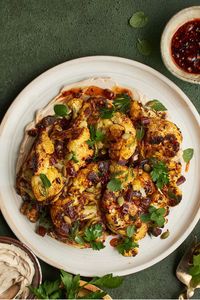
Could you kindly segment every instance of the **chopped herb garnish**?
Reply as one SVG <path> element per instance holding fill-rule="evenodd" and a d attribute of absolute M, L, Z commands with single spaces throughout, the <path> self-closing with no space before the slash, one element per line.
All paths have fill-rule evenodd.
<path fill-rule="evenodd" d="M 76 237 L 75 235 L 75 239 L 74 237 L 75 242 L 81 245 L 85 244 L 84 243 L 84 240 L 81 236 L 77 235 Z"/>
<path fill-rule="evenodd" d="M 159 100 L 155 99 L 153 100 L 152 100 L 146 103 L 146 107 L 147 106 L 156 111 L 167 111 L 167 109 Z"/>
<path fill-rule="evenodd" d="M 144 127 L 141 125 L 140 127 L 136 129 L 136 137 L 138 141 L 141 141 L 143 139 L 145 132 Z"/>
<path fill-rule="evenodd" d="M 62 104 L 58 104 L 54 106 L 54 111 L 57 116 L 61 116 L 63 117 L 67 115 L 68 113 L 69 115 L 69 110 L 67 106 Z"/>
<path fill-rule="evenodd" d="M 96 224 L 89 227 L 85 230 L 83 239 L 87 242 L 89 242 L 93 250 L 99 250 L 105 247 L 101 241 L 97 241 L 95 240 L 99 238 L 103 235 L 102 234 L 103 229 L 101 224 Z"/>
<path fill-rule="evenodd" d="M 108 107 L 104 107 L 100 109 L 100 117 L 103 119 L 110 119 L 113 117 L 114 113 L 118 111 L 120 112 L 127 113 L 130 109 L 131 97 L 127 94 L 117 94 L 114 100 L 113 101 L 113 107 L 109 108 Z"/>
<path fill-rule="evenodd" d="M 146 56 L 150 55 L 152 50 L 150 43 L 146 40 L 144 39 L 142 40 L 138 39 L 137 47 L 139 52 L 143 55 Z"/>
<path fill-rule="evenodd" d="M 41 226 L 48 230 L 49 228 L 50 230 L 53 226 L 51 219 L 49 216 L 47 211 L 45 210 L 44 210 L 40 213 L 39 220 L 39 226 Z"/>
<path fill-rule="evenodd" d="M 140 217 L 141 221 L 145 223 L 147 222 L 151 222 L 152 221 L 156 226 L 161 227 L 165 224 L 165 220 L 164 216 L 166 212 L 166 209 L 164 208 L 157 208 L 153 206 L 150 206 L 147 214 L 142 214 Z"/>
<path fill-rule="evenodd" d="M 117 94 L 115 100 L 114 98 L 113 104 L 115 108 L 116 111 L 121 111 L 119 112 L 127 113 L 130 109 L 131 97 L 129 95 L 125 94 Z"/>
<path fill-rule="evenodd" d="M 97 277 L 93 279 L 87 283 L 81 286 L 80 279 L 80 275 L 73 275 L 62 270 L 60 270 L 60 278 L 55 281 L 50 282 L 46 281 L 35 288 L 31 286 L 29 288 L 32 293 L 39 299 L 102 299 L 107 293 L 103 291 L 89 292 L 82 297 L 80 297 L 80 292 L 84 287 L 87 291 L 87 284 L 92 284 L 98 287 L 103 288 L 101 287 L 110 288 L 115 288 L 122 284 L 124 278 L 118 276 L 114 277 L 111 273 L 102 277 Z"/>
<path fill-rule="evenodd" d="M 155 158 L 151 158 L 150 161 L 151 167 L 152 165 L 152 170 L 150 174 L 152 178 L 152 179 L 156 184 L 156 186 L 160 189 L 162 189 L 164 185 L 168 184 L 169 182 L 168 170 L 166 164 L 162 161 L 159 160 Z"/>
<path fill-rule="evenodd" d="M 183 151 L 183 158 L 186 163 L 190 163 L 189 162 L 192 158 L 194 153 L 194 149 L 190 148 L 186 149 Z"/>
<path fill-rule="evenodd" d="M 90 134 L 90 140 L 87 141 L 87 144 L 92 148 L 94 148 L 94 145 L 98 142 L 103 141 L 105 138 L 105 134 L 99 130 L 98 129 L 94 129 L 96 128 L 92 125 L 89 126 Z"/>
<path fill-rule="evenodd" d="M 118 191 L 122 189 L 122 183 L 119 179 L 115 178 L 113 178 L 108 182 L 107 186 L 108 190 L 113 191 Z"/>
<path fill-rule="evenodd" d="M 148 22 L 148 18 L 143 11 L 139 11 L 135 13 L 134 13 L 131 18 L 130 17 L 129 24 L 134 28 L 141 28 L 145 26 Z"/>
<path fill-rule="evenodd" d="M 130 239 L 132 237 L 135 232 L 135 226 L 133 225 L 131 225 L 127 227 L 126 232 L 127 235 Z"/>
<path fill-rule="evenodd" d="M 39 175 L 44 187 L 47 188 L 49 188 L 51 185 L 51 183 L 47 176 L 44 174 L 42 173 Z"/>
<path fill-rule="evenodd" d="M 116 248 L 120 254 L 124 255 L 126 251 L 129 251 L 139 246 L 138 245 L 138 244 L 132 240 L 132 238 L 127 237 L 123 239 L 116 247 Z"/>
<path fill-rule="evenodd" d="M 104 107 L 100 109 L 100 118 L 105 119 L 110 119 L 112 118 L 115 111 L 114 108 L 110 108 Z"/>

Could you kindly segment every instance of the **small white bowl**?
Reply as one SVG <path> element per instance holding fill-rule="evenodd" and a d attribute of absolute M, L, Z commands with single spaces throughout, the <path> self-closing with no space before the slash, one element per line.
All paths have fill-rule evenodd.
<path fill-rule="evenodd" d="M 174 61 L 171 54 L 171 41 L 173 36 L 178 29 L 179 28 L 184 24 L 194 19 L 200 19 L 200 6 L 194 6 L 182 10 L 173 16 L 166 25 L 162 34 L 161 41 L 161 53 L 163 61 L 168 70 L 174 75 L 182 80 L 198 84 L 200 84 L 200 74 L 196 74 L 188 73 L 183 70 L 179 67 L 177 65 Z"/>

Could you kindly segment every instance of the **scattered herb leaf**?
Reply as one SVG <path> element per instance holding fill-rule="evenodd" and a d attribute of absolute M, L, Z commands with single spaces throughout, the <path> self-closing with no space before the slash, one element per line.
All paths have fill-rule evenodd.
<path fill-rule="evenodd" d="M 160 189 L 162 189 L 164 185 L 168 184 L 169 182 L 168 170 L 166 165 L 163 161 L 159 161 L 159 160 L 155 158 L 151 158 L 150 161 L 151 167 L 152 165 L 152 170 L 150 174 L 152 178 L 153 181 L 156 182 L 156 186 Z"/>
<path fill-rule="evenodd" d="M 122 242 L 117 245 L 116 248 L 120 254 L 124 255 L 126 251 L 129 251 L 139 246 L 138 245 L 138 244 L 131 239 L 133 238 L 126 237 L 126 238 L 122 240 Z"/>
<path fill-rule="evenodd" d="M 147 40 L 143 39 L 143 40 L 138 39 L 137 46 L 138 51 L 143 55 L 145 56 L 149 56 L 151 53 L 152 49 L 150 44 Z"/>
<path fill-rule="evenodd" d="M 113 191 L 118 191 L 122 189 L 122 184 L 120 180 L 116 178 L 112 178 L 108 183 L 107 186 L 108 190 Z"/>
<path fill-rule="evenodd" d="M 130 109 L 131 97 L 129 95 L 125 94 L 117 94 L 113 102 L 113 104 L 115 108 L 116 111 L 121 111 L 119 112 L 127 113 Z"/>
<path fill-rule="evenodd" d="M 131 18 L 130 17 L 129 24 L 134 28 L 141 28 L 145 26 L 148 22 L 148 18 L 144 13 L 143 11 L 139 11 L 135 13 L 134 13 Z"/>
<path fill-rule="evenodd" d="M 77 157 L 75 152 L 72 152 L 72 158 L 71 159 L 76 163 L 80 162 L 79 161 L 77 158 Z"/>
<path fill-rule="evenodd" d="M 156 209 L 154 206 L 150 206 L 147 214 L 142 214 L 140 217 L 141 221 L 146 223 L 147 222 L 153 221 L 154 222 L 156 226 L 161 227 L 165 224 L 165 220 L 164 216 L 166 212 L 166 209 L 164 208 L 160 208 Z"/>
<path fill-rule="evenodd" d="M 135 232 L 135 226 L 133 225 L 131 225 L 127 227 L 126 232 L 127 235 L 130 239 L 132 237 Z"/>
<path fill-rule="evenodd" d="M 87 242 L 89 242 L 93 250 L 99 250 L 104 248 L 105 247 L 101 241 L 97 241 L 95 240 L 99 238 L 103 235 L 102 234 L 103 229 L 101 224 L 96 224 L 86 228 L 83 239 Z"/>
<path fill-rule="evenodd" d="M 183 151 L 183 158 L 186 163 L 190 163 L 189 162 L 192 158 L 194 153 L 194 149 L 190 148 L 186 149 Z"/>
<path fill-rule="evenodd" d="M 89 126 L 90 134 L 90 140 L 87 141 L 87 144 L 92 148 L 94 148 L 95 143 L 100 142 L 98 141 L 103 141 L 105 138 L 105 134 L 100 131 L 101 130 L 95 129 L 96 128 L 92 125 Z"/>
<path fill-rule="evenodd" d="M 140 141 L 143 139 L 145 132 L 144 127 L 141 125 L 140 127 L 136 129 L 136 138 L 139 142 Z"/>
<path fill-rule="evenodd" d="M 98 278 L 96 278 L 92 279 L 89 283 L 99 287 L 102 288 L 116 288 L 121 285 L 124 279 L 125 278 L 123 278 L 119 276 L 114 277 L 112 274 L 108 274 L 102 277 Z"/>
<path fill-rule="evenodd" d="M 167 109 L 159 100 L 155 99 L 153 100 L 152 100 L 146 103 L 146 107 L 147 106 L 156 111 L 167 111 Z"/>
<path fill-rule="evenodd" d="M 193 255 L 193 263 L 192 265 L 189 269 L 189 273 L 192 277 L 191 283 L 192 281 L 192 286 L 195 287 L 200 283 L 200 254 L 196 255 Z"/>
<path fill-rule="evenodd" d="M 66 116 L 69 112 L 69 110 L 67 106 L 62 104 L 58 104 L 54 106 L 54 111 L 57 116 L 62 116 L 62 117 Z"/>
<path fill-rule="evenodd" d="M 115 111 L 114 112 L 114 108 L 110 108 L 104 107 L 100 109 L 100 118 L 105 119 L 110 119 L 112 118 Z"/>
<path fill-rule="evenodd" d="M 51 183 L 48 178 L 45 174 L 42 173 L 39 175 L 44 187 L 47 188 L 49 188 L 51 185 Z"/>

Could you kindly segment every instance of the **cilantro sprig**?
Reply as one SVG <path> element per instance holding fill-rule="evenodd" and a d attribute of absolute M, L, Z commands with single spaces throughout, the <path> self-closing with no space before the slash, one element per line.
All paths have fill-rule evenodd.
<path fill-rule="evenodd" d="M 60 278 L 54 281 L 46 281 L 40 285 L 36 288 L 29 286 L 30 292 L 35 295 L 39 299 L 99 299 L 103 298 L 106 294 L 106 292 L 99 290 L 101 291 L 90 292 L 83 297 L 79 296 L 80 291 L 85 287 L 87 290 L 87 284 L 92 284 L 98 287 L 115 288 L 122 284 L 124 278 L 118 276 L 114 277 L 112 274 L 108 274 L 102 277 L 97 277 L 93 279 L 89 282 L 82 286 L 81 287 L 80 280 L 80 275 L 73 276 L 73 275 L 60 269 Z"/>
<path fill-rule="evenodd" d="M 126 251 L 129 251 L 139 246 L 138 245 L 133 239 L 133 235 L 135 234 L 135 226 L 133 225 L 131 225 L 127 227 L 126 232 L 126 237 L 122 239 L 120 243 L 116 246 L 116 248 L 120 254 L 124 255 Z"/>
<path fill-rule="evenodd" d="M 152 206 L 150 206 L 147 214 L 142 214 L 140 217 L 141 221 L 145 223 L 149 222 L 153 222 L 153 224 L 159 227 L 163 227 L 165 223 L 165 219 L 164 216 L 166 212 L 166 209 L 164 208 L 160 208 L 156 209 L 156 207 Z"/>
<path fill-rule="evenodd" d="M 151 167 L 152 165 L 152 170 L 150 174 L 152 178 L 152 179 L 156 184 L 157 188 L 162 189 L 164 185 L 168 184 L 169 182 L 168 168 L 167 168 L 166 164 L 162 161 L 161 161 L 156 158 L 151 158 L 150 161 Z"/>
<path fill-rule="evenodd" d="M 110 119 L 113 117 L 114 113 L 118 111 L 118 112 L 127 113 L 130 109 L 131 97 L 128 95 L 123 93 L 121 94 L 117 94 L 114 100 L 113 101 L 113 107 L 109 108 L 110 107 L 104 107 L 100 109 L 100 117 L 103 119 Z"/>

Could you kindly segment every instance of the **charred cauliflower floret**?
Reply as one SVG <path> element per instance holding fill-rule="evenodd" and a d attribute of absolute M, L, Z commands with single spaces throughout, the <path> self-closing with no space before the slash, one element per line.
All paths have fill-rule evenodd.
<path fill-rule="evenodd" d="M 115 113 L 111 120 L 113 124 L 109 127 L 108 137 L 109 143 L 109 154 L 111 159 L 117 161 L 122 161 L 127 160 L 132 156 L 135 151 L 136 147 L 136 131 L 130 119 L 124 114 L 118 113 L 119 112 Z"/>
<path fill-rule="evenodd" d="M 111 175 L 111 179 L 103 196 L 102 204 L 104 209 L 107 225 L 110 229 L 112 231 L 117 234 L 126 235 L 126 228 L 130 225 L 134 225 L 137 221 L 137 228 L 136 235 L 138 232 L 138 237 L 143 236 L 142 231 L 139 234 L 140 228 L 142 225 L 138 220 L 140 214 L 148 209 L 151 200 L 150 200 L 149 196 L 155 191 L 155 187 L 149 175 L 141 170 L 134 170 L 125 166 L 120 166 L 116 164 L 112 164 L 110 167 Z M 145 225 L 140 229 L 144 231 Z M 120 184 L 121 181 L 124 184 Z"/>
<path fill-rule="evenodd" d="M 150 119 L 150 120 L 144 140 L 144 152 L 146 156 L 146 157 L 150 157 L 155 156 L 161 159 L 170 158 L 174 157 L 178 152 L 180 148 L 180 145 L 182 141 L 182 136 L 180 131 L 177 126 L 173 123 L 167 120 L 155 118 Z"/>
<path fill-rule="evenodd" d="M 41 201 L 48 200 L 46 199 L 52 198 L 60 192 L 63 187 L 63 180 L 62 176 L 55 167 L 49 167 L 49 168 L 39 175 L 34 175 L 31 180 L 31 184 L 34 195 L 36 200 Z M 51 186 L 46 186 L 44 181 L 42 181 L 43 176 L 45 176 L 50 183 L 48 184 Z"/>

